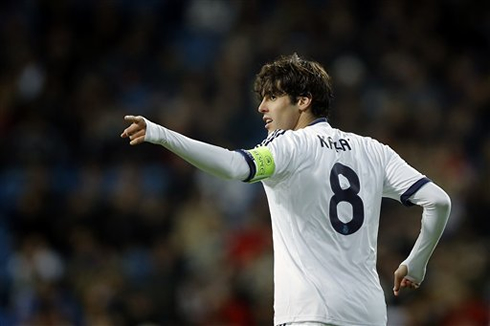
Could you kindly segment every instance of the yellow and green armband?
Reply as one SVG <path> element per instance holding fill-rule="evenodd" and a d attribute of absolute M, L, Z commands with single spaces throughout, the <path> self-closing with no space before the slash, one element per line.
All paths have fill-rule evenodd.
<path fill-rule="evenodd" d="M 266 147 L 262 146 L 249 150 L 239 150 L 245 157 L 250 168 L 250 174 L 248 178 L 243 181 L 247 182 L 252 183 L 265 179 L 269 177 L 274 173 L 275 169 L 275 164 L 271 151 Z"/>

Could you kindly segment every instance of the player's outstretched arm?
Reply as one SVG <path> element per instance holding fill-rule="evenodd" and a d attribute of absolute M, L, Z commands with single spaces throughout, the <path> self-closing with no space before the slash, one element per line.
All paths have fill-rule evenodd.
<path fill-rule="evenodd" d="M 122 132 L 121 137 L 130 139 L 130 144 L 135 145 L 147 142 L 160 145 L 166 148 L 201 170 L 215 176 L 227 179 L 246 180 L 250 173 L 250 169 L 245 159 L 240 153 L 192 139 L 152 122 L 141 116 L 136 116 L 128 115 L 123 118 L 132 124 Z"/>
<path fill-rule="evenodd" d="M 394 294 L 397 295 L 402 288 L 410 288 L 417 289 L 424 279 L 428 262 L 444 230 L 450 214 L 451 206 L 451 202 L 449 197 L 446 192 L 432 182 L 430 182 L 425 185 L 410 198 L 410 202 L 423 207 L 421 226 L 421 230 L 412 250 L 407 259 L 400 264 L 394 275 Z"/>

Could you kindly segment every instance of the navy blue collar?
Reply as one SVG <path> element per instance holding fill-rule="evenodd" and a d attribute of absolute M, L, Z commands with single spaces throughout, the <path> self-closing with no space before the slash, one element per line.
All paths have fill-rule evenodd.
<path fill-rule="evenodd" d="M 328 118 L 322 117 L 320 118 L 318 118 L 313 121 L 309 124 L 307 125 L 309 126 L 322 122 L 328 122 L 327 119 Z"/>

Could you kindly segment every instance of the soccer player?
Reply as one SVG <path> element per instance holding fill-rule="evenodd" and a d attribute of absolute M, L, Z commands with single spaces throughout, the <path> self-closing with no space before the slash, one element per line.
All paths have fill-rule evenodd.
<path fill-rule="evenodd" d="M 382 197 L 392 198 L 407 206 L 420 205 L 423 209 L 420 233 L 409 255 L 394 272 L 394 296 L 403 288 L 417 289 L 425 277 L 427 263 L 445 227 L 450 211 L 450 198 L 441 188 L 408 164 L 390 147 L 370 138 L 333 128 L 327 120 L 331 105 L 332 91 L 330 77 L 321 65 L 293 54 L 264 65 L 256 77 L 254 89 L 261 100 L 258 110 L 262 115 L 268 134 L 267 138 L 253 149 L 233 151 L 191 139 L 152 122 L 141 116 L 126 116 L 125 120 L 132 124 L 123 131 L 121 137 L 128 137 L 132 146 L 145 141 L 163 146 L 198 168 L 215 176 L 249 182 L 261 181 L 267 195 L 272 222 L 274 257 L 274 325 L 385 325 L 387 321 L 386 303 L 376 269 L 377 239 Z"/>

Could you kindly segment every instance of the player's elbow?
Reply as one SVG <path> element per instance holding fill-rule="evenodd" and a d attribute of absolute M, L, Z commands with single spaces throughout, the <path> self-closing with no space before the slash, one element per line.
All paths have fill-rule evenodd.
<path fill-rule="evenodd" d="M 442 190 L 438 192 L 437 196 L 434 196 L 433 206 L 439 211 L 444 212 L 445 212 L 448 216 L 451 210 L 451 204 L 452 206 L 451 200 L 449 196 L 446 192 L 441 189 Z"/>

